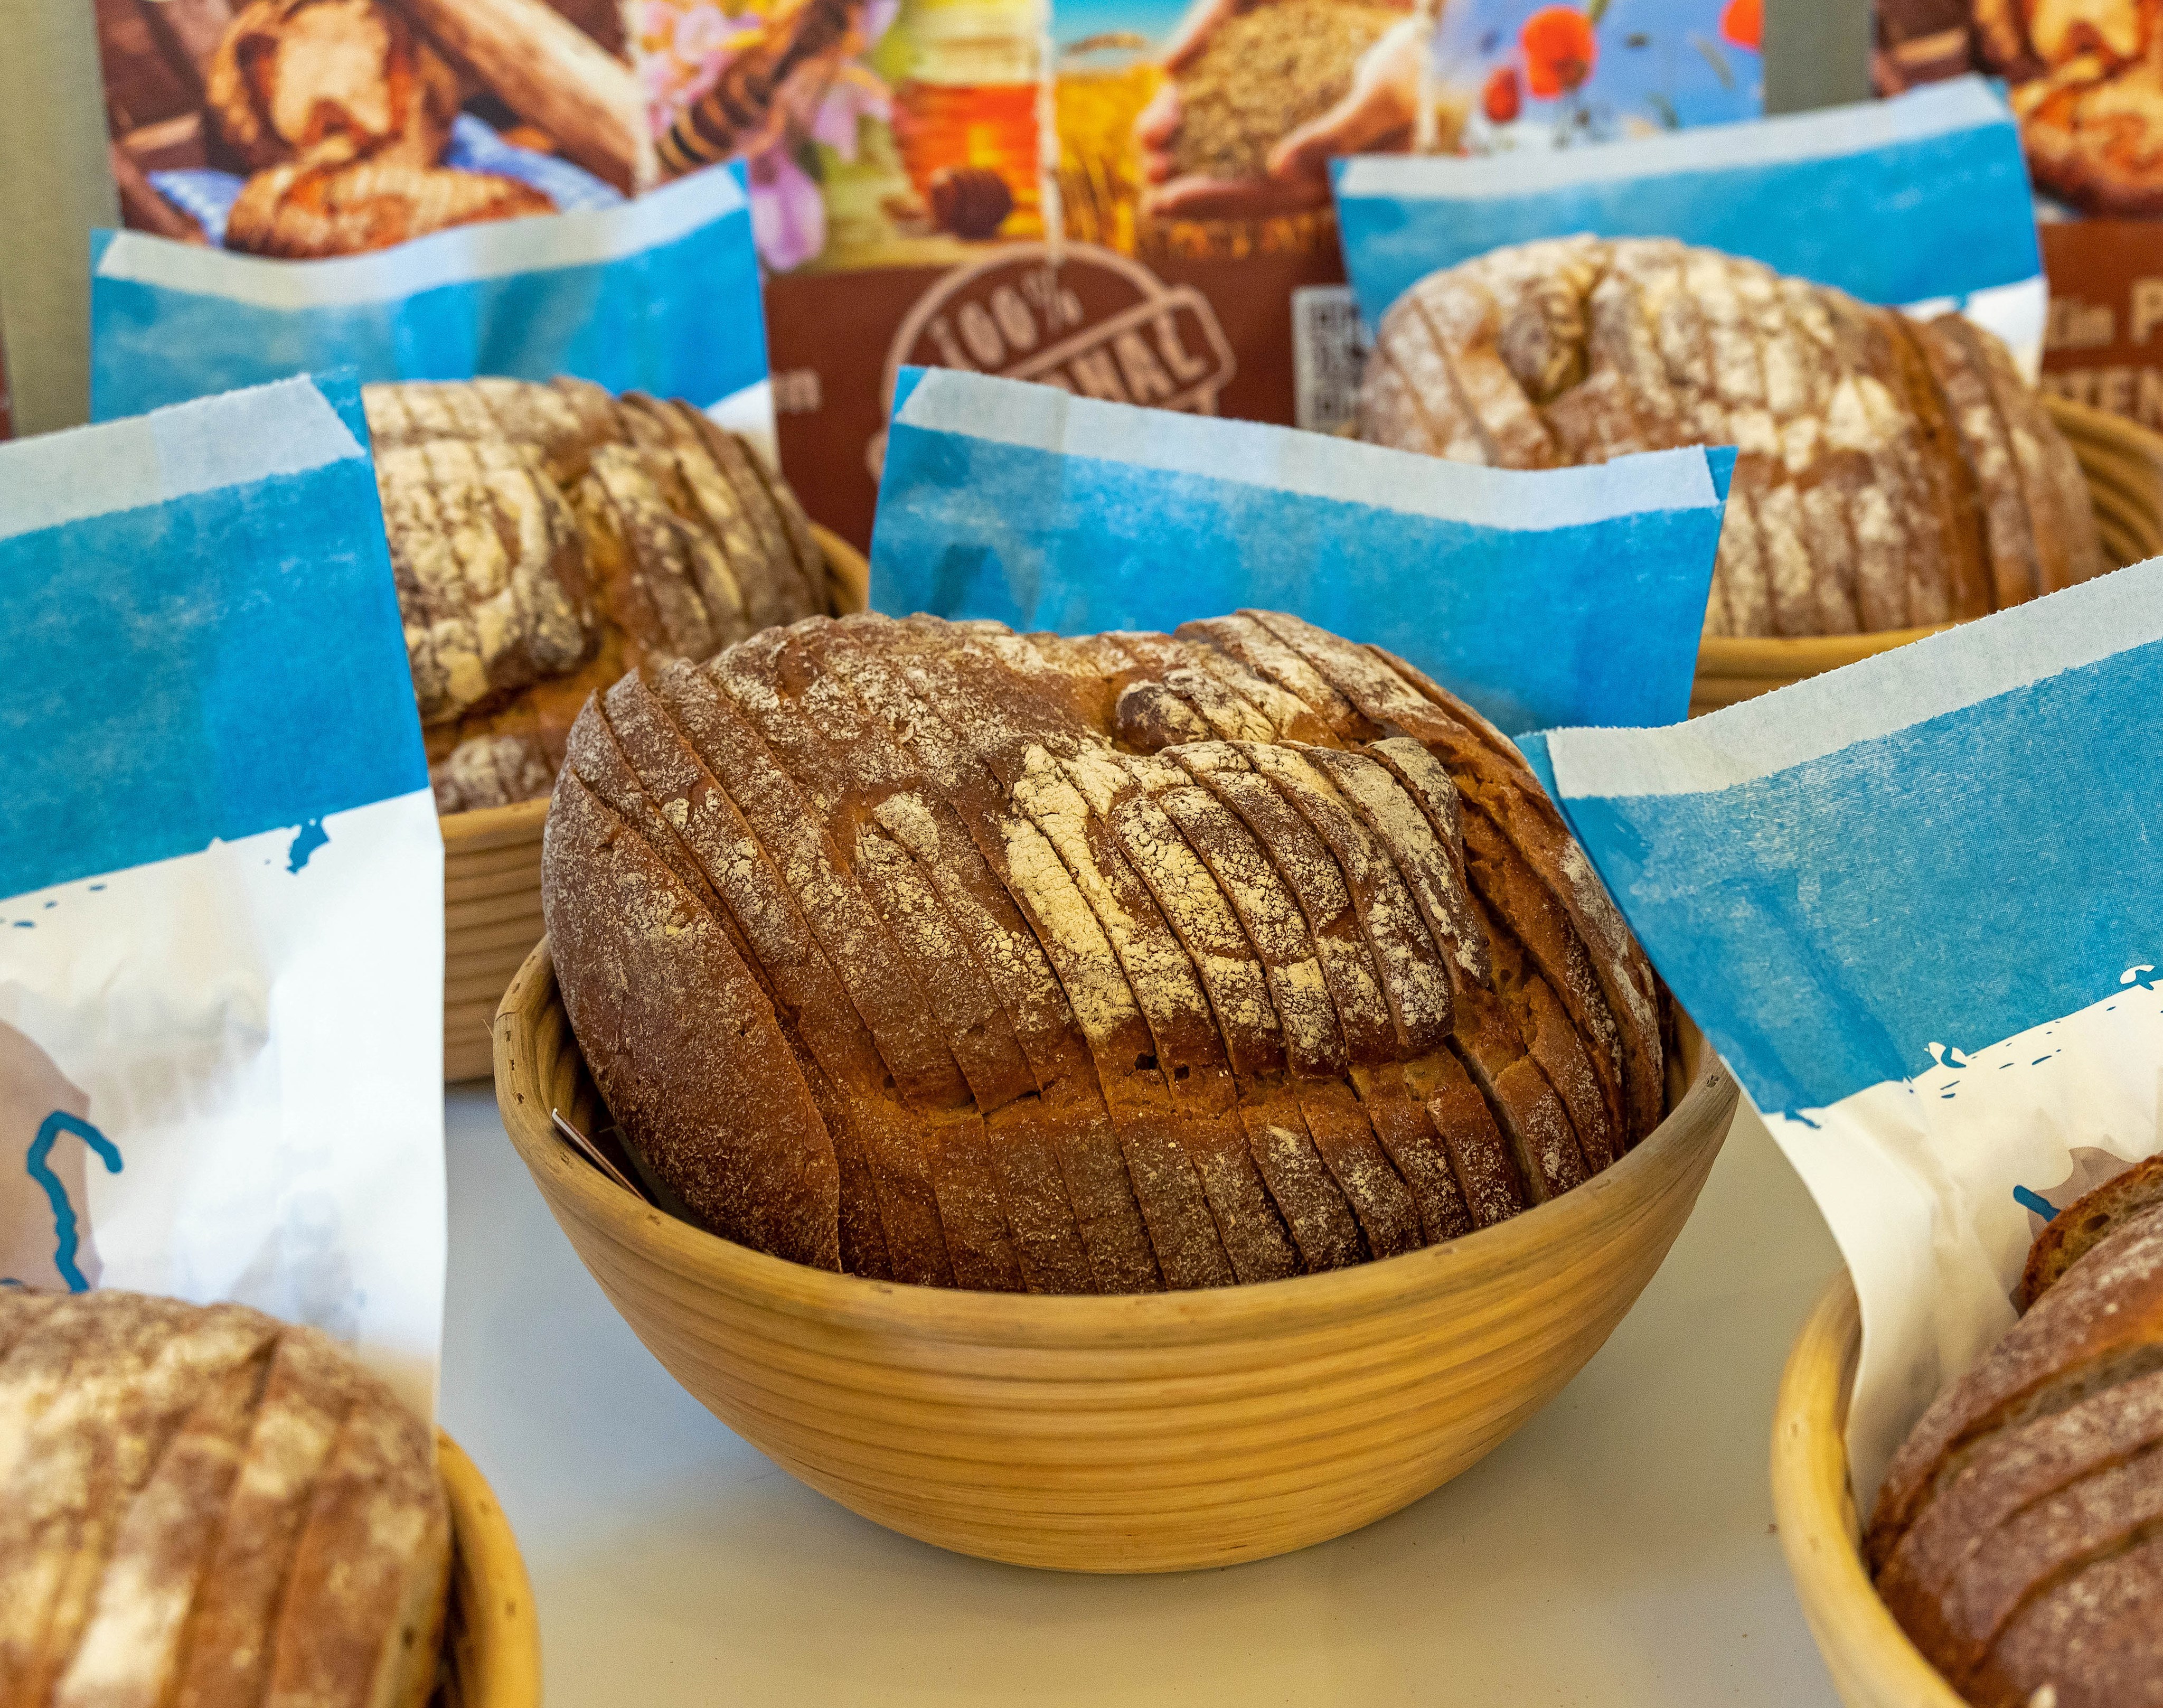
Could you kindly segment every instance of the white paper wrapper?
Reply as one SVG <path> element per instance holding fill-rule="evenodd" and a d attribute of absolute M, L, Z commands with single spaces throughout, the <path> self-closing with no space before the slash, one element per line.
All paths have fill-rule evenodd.
<path fill-rule="evenodd" d="M 0 1282 L 80 1290 L 94 1285 L 245 1303 L 328 1330 L 388 1379 L 423 1417 L 432 1414 L 445 1256 L 441 1088 L 442 851 L 355 384 L 300 380 L 0 448 L 0 576 L 10 621 L 0 628 L 0 731 L 6 731 L 9 800 L 0 837 Z"/>
<path fill-rule="evenodd" d="M 1923 1408 L 2012 1322 L 2011 1298 L 2044 1205 L 2062 1205 L 2121 1166 L 2158 1150 L 2163 1041 L 2163 560 L 2154 560 L 1679 727 L 1553 731 L 1524 743 L 1663 976 L 1727 1061 L 1820 1205 L 1855 1276 L 1865 1334 L 1848 1434 L 1856 1491 L 1867 1509 L 1890 1456 Z"/>

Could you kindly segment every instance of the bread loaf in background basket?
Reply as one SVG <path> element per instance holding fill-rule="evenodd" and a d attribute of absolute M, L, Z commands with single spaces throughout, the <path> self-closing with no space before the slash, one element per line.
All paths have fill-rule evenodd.
<path fill-rule="evenodd" d="M 454 1081 L 486 1074 L 489 1018 L 538 928 L 539 805 L 583 695 L 646 655 L 702 656 L 761 624 L 829 609 L 828 562 L 839 558 L 846 607 L 852 555 L 815 537 L 777 476 L 758 268 L 741 176 L 722 167 L 629 202 L 432 234 L 373 254 L 273 263 L 131 230 L 97 236 L 92 274 L 92 410 L 102 419 L 297 372 L 354 369 L 368 385 L 402 611 L 446 821 L 445 1074 Z M 306 56 L 310 42 L 366 34 L 387 15 L 370 0 L 258 0 L 234 30 L 270 55 L 255 93 L 290 96 L 326 68 Z M 366 102 L 326 108 L 327 149 L 361 150 L 339 177 L 390 167 L 367 138 L 343 134 Z"/>
<path fill-rule="evenodd" d="M 1998 96 L 1972 78 L 1884 102 L 1636 142 L 1552 160 L 1350 161 L 1337 175 L 1349 268 L 1376 338 L 1361 391 L 1362 436 L 1441 456 L 1523 468 L 1599 461 L 1623 452 L 1692 442 L 1733 443 L 1740 452 L 1704 634 L 1694 710 L 1706 710 L 2102 574 L 2123 559 L 2107 554 L 2089 481 L 2119 546 L 2128 533 L 2108 465 L 2084 412 L 2034 393 L 2046 296 L 2018 134 Z M 2163 443 L 2145 435 L 2138 456 L 2163 468 Z"/>

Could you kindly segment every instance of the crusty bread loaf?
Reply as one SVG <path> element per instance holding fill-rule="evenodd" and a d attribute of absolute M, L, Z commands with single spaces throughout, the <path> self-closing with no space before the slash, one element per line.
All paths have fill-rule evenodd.
<path fill-rule="evenodd" d="M 405 627 L 439 803 L 445 812 L 505 804 L 547 793 L 573 720 L 587 698 L 644 662 L 704 657 L 766 626 L 827 610 L 830 596 L 824 558 L 793 496 L 745 442 L 691 406 L 561 378 L 546 384 L 500 379 L 369 385 L 363 391 Z"/>
<path fill-rule="evenodd" d="M 434 1685 L 451 1558 L 448 1514 L 427 1429 L 326 1336 L 232 1304 L 203 1307 L 128 1293 L 51 1294 L 0 1289 L 0 1701 L 29 1708 L 129 1703 L 329 1708 L 421 1708 Z"/>
<path fill-rule="evenodd" d="M 1385 313 L 1362 382 L 1359 432 L 1367 440 L 1464 461 L 1531 469 L 1600 462 L 1621 454 L 1699 443 L 1739 448 L 1705 620 L 1706 634 L 1802 636 L 1897 629 L 1970 618 L 2089 578 L 2107 568 L 2078 463 L 1996 337 L 1956 315 L 1920 322 L 1745 259 L 1667 240 L 1577 237 L 1514 245 L 1427 276 Z"/>
<path fill-rule="evenodd" d="M 2032 1243 L 2017 1302 L 2023 1311 L 2029 1309 L 2080 1258 L 2129 1218 L 2163 1202 L 2163 1154 L 2138 1163 L 2098 1187 L 2059 1212 Z"/>
<path fill-rule="evenodd" d="M 1938 1398 L 1896 1455 L 1878 1496 L 1864 1544 L 1882 1597 L 1921 1653 L 1977 1708 L 2141 1708 L 2163 1701 L 2163 1208 L 2133 1215 L 2079 1258 L 1975 1368 Z"/>
<path fill-rule="evenodd" d="M 519 180 L 495 174 L 411 165 L 386 157 L 327 165 L 293 163 L 270 167 L 249 177 L 227 216 L 225 246 L 245 253 L 288 259 L 322 259 L 386 249 L 448 228 L 553 212 L 555 204 L 545 193 Z"/>
<path fill-rule="evenodd" d="M 1019 636 L 996 624 L 855 616 L 773 627 L 701 664 L 648 664 L 588 704 L 571 734 L 543 844 L 543 904 L 565 1006 L 599 1087 L 630 1142 L 699 1218 L 726 1237 L 795 1260 L 873 1277 L 983 1290 L 1108 1293 L 1281 1278 L 1410 1250 L 1500 1219 L 1582 1182 L 1646 1135 L 1664 1111 L 1659 992 L 1649 966 L 1515 750 L 1466 707 L 1394 660 L 1281 614 L 1249 611 L 1165 635 Z"/>

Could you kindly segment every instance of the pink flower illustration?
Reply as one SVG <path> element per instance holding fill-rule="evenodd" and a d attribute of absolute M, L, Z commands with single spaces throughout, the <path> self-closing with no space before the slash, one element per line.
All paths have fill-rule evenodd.
<path fill-rule="evenodd" d="M 824 249 L 826 231 L 824 200 L 819 186 L 783 148 L 776 147 L 747 162 L 753 233 L 760 255 L 768 267 L 778 271 L 788 271 L 816 257 Z"/>
<path fill-rule="evenodd" d="M 854 163 L 858 156 L 858 121 L 866 116 L 884 123 L 891 121 L 891 100 L 886 86 L 877 77 L 857 64 L 843 65 L 814 112 L 809 127 L 809 135 L 814 140 L 834 149 L 845 162 Z"/>

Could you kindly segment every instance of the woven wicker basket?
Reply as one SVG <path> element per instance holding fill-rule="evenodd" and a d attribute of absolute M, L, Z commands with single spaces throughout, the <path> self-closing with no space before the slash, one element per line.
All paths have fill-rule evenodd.
<path fill-rule="evenodd" d="M 1666 1119 L 1641 1145 L 1586 1184 L 1508 1221 L 1449 1243 L 1345 1270 L 1263 1284 L 1112 1297 L 1045 1297 L 894 1285 L 797 1265 L 729 1242 L 659 1211 L 607 1177 L 557 1135 L 552 1109 L 599 1135 L 605 1119 L 568 1024 L 544 940 L 507 993 L 496 1025 L 497 1100 L 510 1136 L 582 1260 L 644 1344 L 717 1417 L 805 1482 L 874 1522 L 945 1548 L 1019 1564 L 1095 1572 L 1172 1571 L 1271 1557 L 1354 1530 L 1422 1497 L 1491 1451 L 1553 1396 L 1600 1346 L 1658 1268 L 1696 1200 L 1737 1106 L 1736 1082 L 1685 1019 Z"/>
<path fill-rule="evenodd" d="M 439 1684 L 431 1708 L 539 1708 L 541 1690 L 539 1640 L 528 1576 L 514 1535 L 478 1469 L 447 1433 L 437 1430 L 438 1463 L 451 1512 L 453 1542 L 453 1572 Z"/>
<path fill-rule="evenodd" d="M 1801 1606 L 1841 1700 L 1850 1708 L 1965 1708 L 1961 1700 L 1914 1648 L 1878 1598 L 1860 1554 L 1861 1527 L 1850 1482 L 1844 1433 L 1862 1341 L 1857 1295 L 1843 1269 L 1814 1308 L 1791 1349 L 1776 1404 L 1770 1470 L 1776 1524 Z"/>
<path fill-rule="evenodd" d="M 2163 553 L 2163 437 L 2122 417 L 2054 396 L 2045 396 L 2045 406 L 2076 453 L 2087 479 L 2098 527 L 2107 554 L 2120 567 Z M 1696 715 L 1853 663 L 1938 631 L 1941 626 L 1854 635 L 1800 638 L 1710 637 L 1702 643 L 1689 709 Z"/>
<path fill-rule="evenodd" d="M 541 934 L 540 852 L 548 800 L 543 797 L 511 806 L 448 815 L 440 820 L 445 854 L 444 1077 L 448 1082 L 484 1077 L 491 1071 L 490 1026 L 504 990 Z M 870 567 L 862 555 L 828 530 L 813 527 L 833 578 L 836 614 L 866 609 Z"/>

